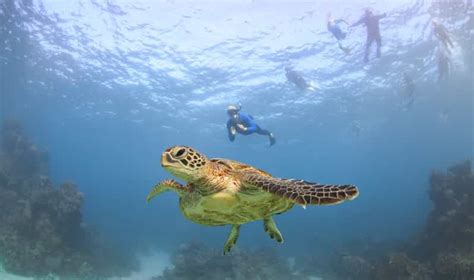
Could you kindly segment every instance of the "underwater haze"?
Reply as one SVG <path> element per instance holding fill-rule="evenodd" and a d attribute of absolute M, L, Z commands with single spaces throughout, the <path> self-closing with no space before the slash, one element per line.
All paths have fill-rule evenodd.
<path fill-rule="evenodd" d="M 0 170 L 0 267 L 0 279 L 198 279 L 474 279 L 474 182 L 470 160 L 474 158 L 473 10 L 471 1 L 423 1 L 419 0 L 375 1 L 248 1 L 0 0 L 0 120 L 3 125 Z M 242 225 L 237 247 L 227 256 L 221 254 L 231 226 L 210 227 L 196 224 L 182 216 L 177 193 L 167 192 L 147 203 L 145 199 L 155 184 L 164 179 L 178 179 L 161 167 L 161 155 L 167 148 L 177 145 L 191 146 L 209 157 L 236 160 L 266 171 L 278 178 L 293 178 L 318 183 L 356 185 L 360 193 L 356 199 L 332 206 L 298 207 L 274 218 L 285 240 L 281 245 L 268 237 L 260 221 Z M 368 62 L 364 62 L 366 26 L 342 27 L 347 36 L 342 42 L 352 51 L 345 53 L 327 27 L 327 14 L 355 23 L 369 6 L 377 14 L 387 13 L 379 22 L 382 41 L 381 57 L 376 59 L 374 42 Z M 241 111 L 252 115 L 257 124 L 273 133 L 277 142 L 271 147 L 265 135 L 238 135 L 230 142 L 226 126 L 228 105 L 241 105 Z M 447 50 L 433 33 L 432 19 L 445 26 L 454 44 Z M 450 63 L 449 77 L 438 81 L 440 50 L 447 51 Z M 286 67 L 294 69 L 311 87 L 301 89 L 285 77 Z M 412 91 L 403 76 L 408 76 L 415 87 Z M 432 244 L 450 243 L 441 249 Z"/>

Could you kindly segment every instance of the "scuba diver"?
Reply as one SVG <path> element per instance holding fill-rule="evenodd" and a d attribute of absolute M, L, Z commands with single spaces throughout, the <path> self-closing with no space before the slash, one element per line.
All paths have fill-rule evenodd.
<path fill-rule="evenodd" d="M 291 68 L 292 67 L 286 66 L 285 69 L 286 73 L 285 73 L 287 80 L 291 82 L 296 85 L 299 89 L 304 90 L 309 90 L 313 91 L 316 89 L 308 83 L 303 77 L 301 74 Z"/>
<path fill-rule="evenodd" d="M 274 145 L 276 142 L 275 138 L 273 134 L 267 130 L 261 128 L 256 124 L 251 115 L 241 112 L 241 106 L 229 105 L 227 111 L 229 118 L 227 125 L 228 136 L 230 141 L 233 142 L 237 133 L 244 135 L 249 135 L 255 133 L 261 135 L 269 136 L 270 146 Z"/>
<path fill-rule="evenodd" d="M 346 32 L 342 31 L 342 30 L 339 24 L 344 23 L 349 26 L 350 25 L 346 20 L 342 19 L 334 19 L 331 14 L 330 12 L 327 17 L 327 27 L 328 31 L 332 33 L 333 35 L 337 40 L 339 48 L 345 52 L 346 54 L 350 53 L 351 49 L 342 45 L 341 41 L 345 39 L 347 34 Z"/>
<path fill-rule="evenodd" d="M 379 15 L 374 15 L 371 9 L 367 8 L 365 11 L 365 15 L 358 21 L 352 24 L 350 27 L 354 27 L 363 23 L 366 25 L 367 31 L 367 38 L 364 58 L 364 62 L 369 62 L 369 55 L 370 47 L 375 39 L 377 46 L 377 58 L 381 58 L 381 36 L 380 32 L 379 23 L 380 19 L 386 17 L 386 13 Z"/>
<path fill-rule="evenodd" d="M 449 53 L 450 53 L 450 51 L 449 47 L 454 48 L 454 45 L 449 35 L 447 30 L 443 25 L 439 23 L 435 20 L 432 20 L 433 32 L 434 34 L 440 41 L 444 46 Z"/>

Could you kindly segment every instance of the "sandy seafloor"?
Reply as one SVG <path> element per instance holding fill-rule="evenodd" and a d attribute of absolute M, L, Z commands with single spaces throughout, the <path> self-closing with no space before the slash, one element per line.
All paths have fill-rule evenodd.
<path fill-rule="evenodd" d="M 168 255 L 164 253 L 160 252 L 156 252 L 149 255 L 144 255 L 139 257 L 140 265 L 140 271 L 132 273 L 129 277 L 120 277 L 110 278 L 107 280 L 149 280 L 153 277 L 160 276 L 166 268 L 171 266 L 170 260 Z M 25 277 L 12 274 L 5 272 L 0 264 L 0 280 L 35 280 L 39 278 L 30 277 Z M 316 276 L 311 276 L 309 280 L 322 280 L 324 279 Z M 41 279 L 55 280 L 60 278 L 50 277 L 51 278 L 45 277 L 47 278 L 40 278 Z"/>
<path fill-rule="evenodd" d="M 165 268 L 170 266 L 170 262 L 169 257 L 167 254 L 159 252 L 152 253 L 154 254 L 144 255 L 139 257 L 140 265 L 140 269 L 138 272 L 134 272 L 128 277 L 122 277 L 108 278 L 108 280 L 150 280 L 152 277 L 161 275 Z M 46 279 L 50 280 L 57 279 L 59 280 L 60 278 L 51 277 L 41 278 L 27 277 L 19 276 L 5 272 L 0 265 L 0 280 L 27 280 Z"/>

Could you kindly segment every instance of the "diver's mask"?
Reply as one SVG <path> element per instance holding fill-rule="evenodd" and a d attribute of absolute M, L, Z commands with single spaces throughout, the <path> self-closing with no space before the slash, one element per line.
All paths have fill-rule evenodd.
<path fill-rule="evenodd" d="M 238 113 L 241 109 L 241 105 L 240 104 L 238 105 L 229 105 L 227 108 L 227 112 L 230 117 L 235 120 L 238 119 L 239 116 Z"/>

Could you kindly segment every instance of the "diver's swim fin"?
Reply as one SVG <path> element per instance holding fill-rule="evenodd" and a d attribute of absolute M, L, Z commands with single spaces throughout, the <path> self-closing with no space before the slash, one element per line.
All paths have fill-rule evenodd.
<path fill-rule="evenodd" d="M 273 146 L 276 142 L 276 140 L 272 132 L 269 136 L 270 144 L 270 146 Z"/>
<path fill-rule="evenodd" d="M 341 50 L 343 50 L 346 55 L 350 53 L 351 51 L 352 50 L 348 47 L 344 47 L 339 41 L 338 44 L 338 45 Z"/>

